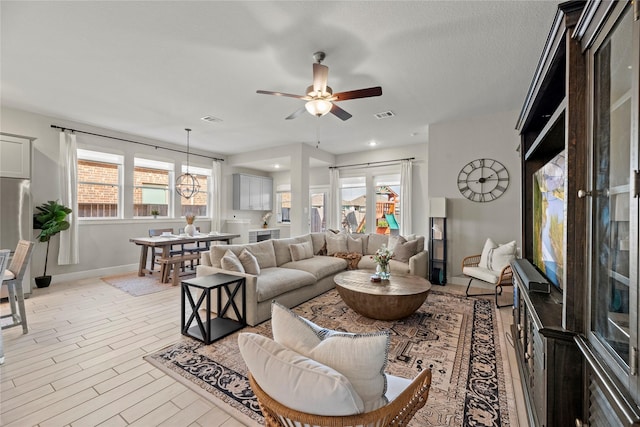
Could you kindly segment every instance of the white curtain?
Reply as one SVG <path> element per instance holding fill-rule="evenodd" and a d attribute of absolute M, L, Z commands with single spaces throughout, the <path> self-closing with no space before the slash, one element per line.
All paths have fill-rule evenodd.
<path fill-rule="evenodd" d="M 400 234 L 404 236 L 412 233 L 412 218 L 411 211 L 412 207 L 411 201 L 413 196 L 412 191 L 412 160 L 402 160 L 401 165 L 400 192 L 401 195 L 400 200 Z"/>
<path fill-rule="evenodd" d="M 221 217 L 221 204 L 222 174 L 222 169 L 221 162 L 214 160 L 212 166 L 212 198 L 211 221 L 211 231 L 221 231 L 222 222 Z"/>
<path fill-rule="evenodd" d="M 72 210 L 66 219 L 70 224 L 70 229 L 60 232 L 60 246 L 58 256 L 58 265 L 79 264 L 78 225 L 77 180 L 77 153 L 76 134 L 65 132 L 60 132 L 59 141 L 59 157 L 58 164 L 60 180 L 60 186 L 61 192 L 60 203 Z"/>
<path fill-rule="evenodd" d="M 326 222 L 327 229 L 341 230 L 341 200 L 340 189 L 339 168 L 330 168 L 330 182 L 328 206 L 328 218 Z"/>

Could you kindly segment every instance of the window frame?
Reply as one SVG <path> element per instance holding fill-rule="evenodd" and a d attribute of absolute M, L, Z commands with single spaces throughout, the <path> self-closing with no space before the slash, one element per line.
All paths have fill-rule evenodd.
<path fill-rule="evenodd" d="M 80 194 L 80 185 L 93 185 L 117 188 L 117 207 L 115 216 L 97 216 L 93 217 L 81 216 L 79 211 L 77 217 L 79 221 L 111 221 L 123 219 L 124 209 L 124 169 L 125 155 L 116 154 L 100 151 L 94 149 L 76 148 L 76 168 L 80 168 L 79 161 L 86 161 L 108 165 L 116 165 L 117 169 L 117 184 L 112 184 L 90 181 L 82 181 L 78 178 L 75 186 L 78 198 Z"/>
<path fill-rule="evenodd" d="M 167 194 L 167 215 L 158 215 L 163 218 L 172 218 L 173 216 L 175 201 L 175 183 L 174 174 L 175 164 L 171 162 L 151 159 L 142 155 L 133 157 L 133 166 L 132 175 L 133 187 L 131 204 L 133 212 L 135 212 L 135 194 L 137 189 L 141 189 L 141 197 L 144 197 L 144 189 L 160 189 L 151 185 L 136 185 L 136 169 L 139 168 L 162 171 L 166 171 L 168 176 L 168 182 L 166 190 Z M 152 218 L 154 215 L 138 215 L 132 214 L 132 218 L 136 219 L 145 218 Z"/>

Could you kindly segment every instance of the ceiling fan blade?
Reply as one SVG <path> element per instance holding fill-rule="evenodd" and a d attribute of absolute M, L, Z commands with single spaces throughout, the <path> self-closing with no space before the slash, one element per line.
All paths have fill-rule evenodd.
<path fill-rule="evenodd" d="M 380 96 L 382 95 L 382 87 L 378 86 L 374 87 L 363 89 L 341 92 L 333 95 L 334 101 L 342 101 L 352 99 L 371 97 Z"/>
<path fill-rule="evenodd" d="M 289 120 L 294 119 L 298 117 L 307 110 L 306 109 L 304 106 L 285 118 L 285 120 Z"/>
<path fill-rule="evenodd" d="M 256 91 L 258 94 L 262 94 L 280 96 L 289 97 L 301 99 L 308 99 L 308 97 L 307 96 L 291 94 L 280 92 L 258 90 Z"/>
<path fill-rule="evenodd" d="M 328 73 L 328 67 L 324 65 L 317 63 L 313 63 L 313 86 L 315 91 L 320 94 L 324 94 L 326 92 Z"/>
<path fill-rule="evenodd" d="M 330 112 L 342 120 L 345 121 L 351 118 L 353 116 L 352 115 L 343 109 L 339 107 L 335 104 L 332 104 L 332 108 L 331 108 Z"/>

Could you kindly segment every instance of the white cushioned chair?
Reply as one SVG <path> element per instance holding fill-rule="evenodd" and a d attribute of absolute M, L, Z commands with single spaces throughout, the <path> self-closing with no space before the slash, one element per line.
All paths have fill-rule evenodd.
<path fill-rule="evenodd" d="M 249 381 L 262 411 L 267 426 L 305 427 L 310 426 L 404 426 L 427 401 L 431 383 L 431 371 L 427 368 L 412 380 L 394 376 L 384 372 L 387 362 L 390 333 L 386 332 L 355 334 L 322 328 L 274 301 L 272 305 L 272 330 L 274 339 L 253 333 L 240 333 L 238 339 L 239 349 L 249 371 Z"/>
<path fill-rule="evenodd" d="M 462 273 L 470 279 L 466 291 L 466 296 L 495 295 L 495 303 L 497 308 L 512 306 L 513 304 L 506 304 L 500 305 L 498 301 L 498 296 L 502 294 L 502 290 L 504 286 L 513 286 L 512 277 L 511 261 L 516 258 L 516 242 L 514 241 L 504 244 L 498 245 L 488 238 L 483 249 L 482 254 L 473 255 L 465 257 L 462 262 Z M 470 293 L 469 291 L 473 280 L 477 280 L 494 285 L 494 292 L 488 293 Z"/>

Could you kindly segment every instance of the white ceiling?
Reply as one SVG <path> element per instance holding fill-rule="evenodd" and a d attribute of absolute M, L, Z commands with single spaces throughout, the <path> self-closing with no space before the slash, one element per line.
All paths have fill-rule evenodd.
<path fill-rule="evenodd" d="M 1 25 L 1 101 L 3 105 L 181 145 L 186 143 L 185 127 L 191 128 L 191 146 L 226 155 L 297 143 L 307 143 L 334 154 L 364 151 L 373 140 L 382 148 L 425 142 L 428 124 L 500 111 L 517 110 L 522 105 L 558 5 L 553 1 L 311 1 L 93 1 L 4 1 L 0 1 Z M 382 85 L 383 96 L 345 101 L 338 104 L 354 116 L 344 122 L 330 114 L 319 119 L 306 113 L 294 120 L 283 119 L 303 105 L 303 100 L 255 94 L 257 89 L 303 94 L 312 81 L 312 54 L 320 49 L 328 54 L 323 64 L 329 66 L 329 85 L 337 92 Z M 392 110 L 396 117 L 379 120 L 373 114 Z M 206 123 L 199 118 L 209 115 L 222 119 L 219 123 Z"/>

